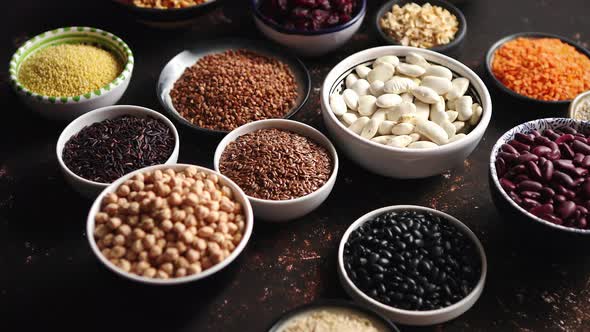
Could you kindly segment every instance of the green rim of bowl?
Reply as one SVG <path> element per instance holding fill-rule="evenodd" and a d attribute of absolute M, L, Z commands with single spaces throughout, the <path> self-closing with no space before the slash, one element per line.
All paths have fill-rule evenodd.
<path fill-rule="evenodd" d="M 130 78 L 133 70 L 134 62 L 134 57 L 130 48 L 122 39 L 111 33 L 100 29 L 89 27 L 64 27 L 44 32 L 30 39 L 21 46 L 12 56 L 9 65 L 9 69 L 10 83 L 17 93 L 21 94 L 41 102 L 53 104 L 81 103 L 100 96 L 115 88 Z M 48 96 L 36 93 L 27 89 L 18 79 L 18 73 L 21 65 L 28 57 L 36 52 L 49 46 L 72 43 L 83 43 L 81 42 L 97 45 L 115 54 L 124 63 L 124 67 L 121 73 L 112 81 L 100 88 L 77 96 Z"/>

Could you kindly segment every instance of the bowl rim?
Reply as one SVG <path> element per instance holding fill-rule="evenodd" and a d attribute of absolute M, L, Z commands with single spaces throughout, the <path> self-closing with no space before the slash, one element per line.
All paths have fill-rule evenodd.
<path fill-rule="evenodd" d="M 224 44 L 239 43 L 239 45 L 255 44 L 259 48 L 263 48 L 269 54 L 276 54 L 275 59 L 285 58 L 294 63 L 298 67 L 298 71 L 303 75 L 303 97 L 298 105 L 294 107 L 280 119 L 289 119 L 296 115 L 305 105 L 309 99 L 312 84 L 310 72 L 301 59 L 291 53 L 281 51 L 276 47 L 266 44 L 262 44 L 258 41 L 246 39 L 230 38 L 222 38 L 224 39 L 211 40 L 211 42 L 206 42 L 202 45 L 211 45 L 211 43 Z M 164 97 L 164 89 L 161 89 L 162 82 L 165 69 L 173 64 L 182 54 L 191 49 L 184 49 L 168 61 L 162 68 L 156 86 L 156 95 L 159 102 L 163 109 L 176 121 L 186 128 L 200 134 L 206 134 L 218 136 L 222 136 L 227 134 L 232 131 L 212 129 L 197 126 L 186 119 L 177 111 L 172 103 L 170 108 Z M 232 49 L 245 48 L 243 47 L 235 47 Z M 250 50 L 256 52 L 256 47 Z M 219 52 L 213 52 L 209 54 L 214 54 Z"/>
<path fill-rule="evenodd" d="M 500 136 L 492 148 L 489 161 L 489 169 L 494 185 L 503 198 L 515 209 L 525 216 L 541 224 L 558 230 L 577 234 L 590 235 L 590 229 L 584 230 L 561 225 L 557 225 L 536 216 L 527 211 L 514 202 L 500 185 L 495 164 L 496 158 L 502 144 L 504 144 L 513 133 L 522 132 L 524 128 L 531 127 L 540 122 L 544 122 L 551 123 L 564 120 L 564 118 L 543 118 L 522 123 L 511 128 Z M 590 121 L 589 121 L 566 118 L 569 121 L 573 121 L 579 124 L 584 123 L 590 124 Z"/>
<path fill-rule="evenodd" d="M 455 36 L 449 43 L 425 49 L 440 52 L 446 52 L 458 45 L 463 41 L 467 33 L 467 21 L 465 16 L 461 10 L 453 4 L 444 0 L 390 0 L 380 6 L 375 15 L 374 26 L 377 31 L 380 38 L 385 41 L 393 45 L 403 46 L 397 40 L 385 33 L 379 22 L 388 10 L 389 12 L 394 5 L 401 2 L 409 3 L 413 2 L 423 5 L 420 3 L 429 3 L 433 5 L 442 7 L 448 10 L 457 17 L 459 25 L 458 31 L 456 32 Z"/>
<path fill-rule="evenodd" d="M 221 0 L 208 0 L 203 3 L 181 8 L 158 8 L 142 7 L 136 6 L 132 4 L 125 1 L 119 0 L 113 0 L 114 3 L 118 4 L 127 8 L 133 11 L 147 13 L 161 13 L 168 12 L 173 13 L 188 12 L 207 7 Z"/>
<path fill-rule="evenodd" d="M 356 311 L 374 319 L 382 324 L 392 332 L 399 332 L 399 330 L 395 323 L 394 323 L 384 315 L 370 308 L 349 300 L 337 299 L 322 299 L 298 306 L 288 310 L 275 319 L 266 331 L 271 332 L 277 332 L 280 327 L 294 317 L 302 313 L 309 311 L 318 310 L 322 308 L 335 308 L 348 309 L 352 311 Z"/>
<path fill-rule="evenodd" d="M 55 104 L 67 104 L 84 103 L 101 97 L 111 92 L 131 78 L 134 66 L 134 57 L 133 53 L 127 44 L 119 37 L 107 31 L 93 27 L 81 26 L 66 26 L 43 32 L 29 39 L 18 48 L 12 56 L 9 63 L 9 78 L 11 85 L 16 92 L 28 98 L 39 102 Z M 46 47 L 54 45 L 59 45 L 65 43 L 59 41 L 70 37 L 88 40 L 95 43 L 107 44 L 112 48 L 118 51 L 108 50 L 113 53 L 123 62 L 123 68 L 116 78 L 98 89 L 74 96 L 48 96 L 34 92 L 26 88 L 18 79 L 18 73 L 20 69 L 20 65 L 31 55 Z M 44 42 L 50 43 L 46 46 Z"/>
<path fill-rule="evenodd" d="M 393 313 L 410 317 L 426 317 L 448 313 L 468 305 L 468 302 L 475 298 L 473 305 L 480 296 L 483 290 L 487 276 L 488 263 L 484 247 L 478 238 L 469 227 L 456 218 L 444 212 L 434 209 L 422 206 L 412 205 L 391 205 L 374 210 L 367 213 L 355 220 L 346 230 L 340 241 L 338 249 L 338 269 L 342 278 L 353 291 L 357 295 L 367 302 L 385 312 Z M 438 309 L 421 311 L 401 309 L 386 305 L 368 296 L 355 285 L 349 277 L 344 266 L 344 247 L 351 233 L 371 218 L 389 212 L 399 210 L 412 210 L 428 212 L 440 217 L 444 218 L 457 227 L 475 244 L 481 259 L 481 272 L 479 280 L 470 293 L 459 301 L 450 306 Z"/>
<path fill-rule="evenodd" d="M 534 39 L 543 38 L 551 38 L 558 39 L 567 44 L 574 47 L 578 51 L 590 59 L 590 51 L 583 47 L 579 44 L 572 40 L 553 33 L 549 33 L 532 31 L 521 32 L 508 35 L 503 37 L 494 43 L 491 46 L 486 53 L 485 58 L 485 68 L 487 73 L 492 79 L 496 86 L 500 88 L 504 92 L 520 100 L 535 103 L 542 105 L 565 105 L 572 102 L 572 99 L 562 100 L 542 100 L 533 98 L 520 94 L 504 85 L 494 74 L 491 65 L 496 51 L 506 43 L 515 39 L 520 38 Z"/>
<path fill-rule="evenodd" d="M 117 180 L 104 189 L 97 197 L 89 210 L 86 226 L 87 239 L 92 250 L 102 264 L 118 275 L 133 281 L 153 285 L 176 285 L 195 281 L 206 278 L 222 270 L 230 264 L 242 253 L 249 241 L 253 230 L 253 225 L 254 219 L 251 205 L 243 191 L 232 180 L 221 174 L 205 167 L 191 164 L 175 164 L 169 165 L 161 164 L 146 167 L 127 174 Z M 195 167 L 200 171 L 217 175 L 223 182 L 231 188 L 233 193 L 238 195 L 243 201 L 243 206 L 246 223 L 244 233 L 240 242 L 228 257 L 219 263 L 200 273 L 184 277 L 165 279 L 161 279 L 149 278 L 133 274 L 122 270 L 107 259 L 100 251 L 94 237 L 95 216 L 99 209 L 102 201 L 106 194 L 113 192 L 125 181 L 131 178 L 136 174 L 154 170 L 171 168 L 176 170 L 188 168 L 186 167 Z"/>
<path fill-rule="evenodd" d="M 590 90 L 587 90 L 577 95 L 572 101 L 569 106 L 568 111 L 568 117 L 573 119 L 577 119 L 576 116 L 576 110 L 579 103 L 585 99 L 586 99 L 590 100 Z M 589 120 L 590 120 L 590 119 L 586 119 Z"/>
<path fill-rule="evenodd" d="M 63 142 L 63 146 L 70 140 L 72 136 L 78 134 L 81 130 L 66 138 L 65 133 L 72 127 L 82 122 L 86 122 L 87 119 L 99 113 L 109 113 L 113 111 L 119 110 L 123 113 L 128 113 L 125 110 L 134 110 L 161 121 L 167 125 L 171 130 L 175 139 L 175 144 L 172 152 L 164 164 L 168 164 L 172 160 L 175 153 L 174 152 L 179 150 L 180 144 L 180 136 L 174 124 L 166 117 L 160 113 L 145 107 L 133 105 L 112 105 L 95 109 L 84 114 L 71 121 L 62 131 L 57 139 L 56 148 L 56 156 L 61 169 L 65 171 L 68 175 L 76 180 L 76 181 L 88 186 L 106 187 L 115 182 L 107 183 L 98 182 L 86 179 L 69 169 L 63 160 L 63 147 L 60 148 L 60 143 Z M 83 129 L 92 124 L 104 121 L 104 120 L 94 122 L 86 124 Z M 118 116 L 126 115 L 122 114 Z"/>
<path fill-rule="evenodd" d="M 261 0 L 250 0 L 251 5 L 251 9 L 255 18 L 257 18 L 266 25 L 278 32 L 289 35 L 312 36 L 324 35 L 344 30 L 354 25 L 358 21 L 365 17 L 367 6 L 367 0 L 360 0 L 360 4 L 361 6 L 355 15 L 347 22 L 333 27 L 325 28 L 315 31 L 304 31 L 288 29 L 272 21 L 261 12 L 258 4 Z"/>
<path fill-rule="evenodd" d="M 222 174 L 219 168 L 221 157 L 227 146 L 241 136 L 261 129 L 270 129 L 272 128 L 290 131 L 291 130 L 281 128 L 283 124 L 291 124 L 302 129 L 302 130 L 314 133 L 323 139 L 323 143 L 304 134 L 298 134 L 308 138 L 326 149 L 332 159 L 332 171 L 329 177 L 323 185 L 316 190 L 304 196 L 286 200 L 273 200 L 257 198 L 246 194 L 247 198 L 255 204 L 260 204 L 273 205 L 277 207 L 293 204 L 313 199 L 328 188 L 329 183 L 336 181 L 339 167 L 339 161 L 337 151 L 332 142 L 320 131 L 304 123 L 288 119 L 268 119 L 251 122 L 243 125 L 231 131 L 247 131 L 232 139 L 229 134 L 219 142 L 214 153 L 214 170 L 219 173 Z M 266 126 L 262 128 L 254 129 L 250 128 L 261 124 Z"/>
<path fill-rule="evenodd" d="M 322 85 L 320 95 L 322 108 L 322 112 L 328 115 L 329 119 L 333 122 L 351 139 L 356 140 L 364 145 L 390 152 L 395 152 L 408 157 L 424 156 L 426 153 L 442 155 L 448 152 L 455 151 L 468 144 L 476 141 L 483 136 L 489 124 L 492 114 L 492 101 L 488 89 L 479 76 L 468 67 L 460 62 L 443 54 L 426 49 L 405 46 L 393 45 L 388 45 L 367 49 L 353 54 L 344 59 L 334 66 L 326 76 Z M 419 149 L 398 148 L 377 143 L 369 139 L 367 139 L 348 130 L 331 110 L 329 100 L 330 92 L 334 86 L 342 82 L 342 80 L 338 79 L 328 86 L 328 79 L 332 78 L 331 76 L 343 75 L 343 73 L 360 64 L 375 60 L 378 57 L 373 55 L 382 51 L 387 51 L 393 53 L 399 51 L 397 56 L 403 56 L 409 52 L 413 52 L 437 59 L 442 59 L 459 68 L 467 74 L 463 76 L 469 80 L 471 86 L 476 85 L 481 88 L 482 93 L 478 93 L 483 111 L 479 123 L 464 138 L 447 144 L 431 148 Z M 344 71 L 338 67 L 343 67 L 345 62 L 355 62 L 356 66 L 350 66 Z M 430 62 L 438 63 L 432 60 L 427 60 Z"/>

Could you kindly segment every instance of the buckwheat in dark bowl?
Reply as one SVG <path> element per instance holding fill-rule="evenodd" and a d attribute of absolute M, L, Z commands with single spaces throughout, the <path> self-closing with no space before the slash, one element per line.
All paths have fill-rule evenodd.
<path fill-rule="evenodd" d="M 257 217 L 269 221 L 287 221 L 303 216 L 318 207 L 330 194 L 336 179 L 338 167 L 338 159 L 335 148 L 324 135 L 312 127 L 296 121 L 276 119 L 253 122 L 240 127 L 229 133 L 219 144 L 215 152 L 214 163 L 216 171 L 226 175 L 240 186 L 248 196 Z"/>
<path fill-rule="evenodd" d="M 385 314 L 395 322 L 411 325 L 429 325 L 441 323 L 457 317 L 469 309 L 477 300 L 482 292 L 487 270 L 486 258 L 482 245 L 474 234 L 461 222 L 449 215 L 436 210 L 417 206 L 390 206 L 373 211 L 363 216 L 353 223 L 345 233 L 340 244 L 338 256 L 339 271 L 341 282 L 348 294 L 357 301 Z"/>
<path fill-rule="evenodd" d="M 272 118 L 288 118 L 294 115 L 306 101 L 310 90 L 310 79 L 306 67 L 297 59 L 259 42 L 243 40 L 225 40 L 208 42 L 199 47 L 180 53 L 167 64 L 160 75 L 157 91 L 161 104 L 175 120 L 195 132 L 212 134 L 220 136 L 242 125 L 253 121 Z"/>
<path fill-rule="evenodd" d="M 587 242 L 587 236 L 590 235 L 588 210 L 590 206 L 590 178 L 588 171 L 590 167 L 590 146 L 589 142 L 590 124 L 586 121 L 563 118 L 548 118 L 527 122 L 517 126 L 506 132 L 494 145 L 490 158 L 490 187 L 494 201 L 507 222 L 526 233 L 528 238 L 544 245 L 555 244 L 573 245 L 582 241 Z"/>

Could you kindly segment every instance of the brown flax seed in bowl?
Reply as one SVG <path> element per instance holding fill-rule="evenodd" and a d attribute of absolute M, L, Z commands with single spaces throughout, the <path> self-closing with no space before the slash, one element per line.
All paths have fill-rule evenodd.
<path fill-rule="evenodd" d="M 326 149 L 309 138 L 286 130 L 271 128 L 273 129 L 261 129 L 241 136 L 227 146 L 221 157 L 219 166 L 220 172 L 231 179 L 242 188 L 247 195 L 260 199 L 275 200 L 288 200 L 304 196 L 314 192 L 324 185 L 328 180 L 332 172 L 334 162 L 331 158 Z"/>

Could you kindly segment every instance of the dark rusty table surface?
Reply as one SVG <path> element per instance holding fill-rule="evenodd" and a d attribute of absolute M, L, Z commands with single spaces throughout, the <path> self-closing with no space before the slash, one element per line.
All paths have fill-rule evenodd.
<path fill-rule="evenodd" d="M 237 261 L 221 273 L 201 282 L 178 287 L 149 287 L 131 283 L 106 270 L 92 254 L 86 239 L 85 224 L 91 201 L 81 198 L 63 181 L 55 156 L 55 143 L 64 124 L 51 123 L 34 115 L 19 102 L 7 85 L 8 58 L 22 42 L 40 32 L 61 26 L 84 25 L 106 29 L 123 38 L 135 52 L 136 64 L 131 83 L 120 104 L 135 104 L 161 110 L 155 95 L 156 80 L 164 64 L 178 52 L 206 40 L 225 37 L 263 38 L 257 31 L 247 9 L 247 1 L 228 0 L 217 10 L 205 16 L 189 29 L 173 31 L 153 29 L 129 20 L 106 1 L 46 1 L 22 0 L 10 2 L 2 12 L 0 53 L 2 116 L 0 126 L 0 321 L 2 331 L 55 330 L 100 331 L 262 331 L 276 318 L 286 311 L 302 304 L 325 298 L 346 298 L 336 274 L 336 252 L 339 241 L 347 226 L 364 213 L 383 206 L 398 204 L 415 204 L 433 207 L 454 215 L 473 229 L 485 246 L 489 262 L 489 274 L 483 295 L 473 308 L 454 321 L 428 328 L 401 327 L 405 330 L 428 331 L 515 330 L 520 331 L 559 330 L 590 330 L 590 274 L 587 253 L 564 250 L 549 256 L 526 248 L 526 234 L 513 232 L 509 220 L 502 220 L 491 200 L 487 180 L 489 152 L 496 139 L 505 131 L 526 118 L 543 117 L 532 107 L 515 104 L 511 98 L 496 92 L 483 70 L 484 54 L 492 43 L 505 35 L 522 31 L 552 32 L 577 40 L 585 46 L 590 42 L 590 21 L 585 0 L 472 0 L 461 6 L 468 20 L 468 33 L 458 58 L 482 76 L 493 94 L 493 118 L 484 138 L 474 153 L 460 167 L 428 179 L 407 181 L 393 180 L 368 173 L 342 155 L 338 179 L 332 194 L 318 210 L 296 221 L 279 225 L 256 222 L 250 243 Z M 349 54 L 381 44 L 372 28 L 373 15 L 381 1 L 370 0 L 368 15 L 362 28 L 346 46 L 335 53 L 316 59 L 303 59 L 312 74 L 312 92 L 309 102 L 296 118 L 323 130 L 318 95 L 323 78 L 334 65 Z M 182 133 L 180 161 L 211 167 L 215 140 Z"/>

